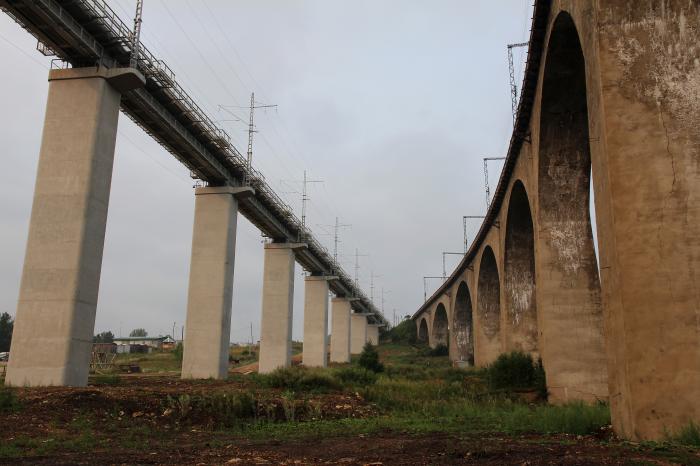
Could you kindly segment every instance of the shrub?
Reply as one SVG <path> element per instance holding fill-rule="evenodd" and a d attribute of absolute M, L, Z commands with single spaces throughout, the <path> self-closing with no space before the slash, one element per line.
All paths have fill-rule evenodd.
<path fill-rule="evenodd" d="M 117 385 L 121 383 L 121 379 L 118 375 L 114 374 L 100 374 L 94 376 L 92 380 L 92 385 Z"/>
<path fill-rule="evenodd" d="M 488 378 L 490 387 L 496 390 L 503 389 L 507 390 L 514 389 L 530 389 L 535 388 L 546 391 L 546 383 L 544 371 L 540 360 L 536 365 L 533 361 L 531 355 L 516 351 L 517 352 L 505 353 L 500 355 L 495 362 L 490 365 L 488 369 Z"/>
<path fill-rule="evenodd" d="M 383 364 L 379 360 L 379 354 L 371 343 L 367 342 L 365 345 L 358 361 L 358 364 L 362 367 L 375 373 L 382 372 L 384 368 Z"/>
<path fill-rule="evenodd" d="M 356 385 L 365 386 L 375 384 L 377 380 L 377 376 L 375 372 L 362 368 L 350 366 L 348 367 L 343 367 L 338 369 L 333 372 L 333 376 L 341 385 L 348 386 L 358 386 Z"/>

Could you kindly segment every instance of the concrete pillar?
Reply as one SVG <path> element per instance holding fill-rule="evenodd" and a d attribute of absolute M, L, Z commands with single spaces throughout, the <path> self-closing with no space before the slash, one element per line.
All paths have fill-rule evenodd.
<path fill-rule="evenodd" d="M 368 325 L 367 328 L 367 341 L 371 343 L 372 345 L 377 346 L 379 343 L 379 326 L 372 324 L 374 325 Z"/>
<path fill-rule="evenodd" d="M 144 85 L 144 78 L 134 69 L 92 68 L 50 70 L 48 98 L 28 238 L 11 350 L 12 357 L 7 370 L 6 384 L 16 386 L 87 385 L 103 251 L 121 93 Z"/>
<path fill-rule="evenodd" d="M 330 358 L 331 362 L 340 363 L 346 363 L 350 362 L 350 344 L 351 334 L 350 327 L 351 303 L 348 298 L 333 298 L 331 304 L 332 310 L 331 349 Z"/>
<path fill-rule="evenodd" d="M 228 357 L 230 338 L 231 313 L 237 218 L 237 205 L 236 194 L 248 193 L 252 195 L 252 188 L 212 187 L 195 189 L 195 210 L 190 271 L 186 328 L 181 378 L 207 378 L 226 379 L 228 370 Z"/>
<path fill-rule="evenodd" d="M 291 363 L 291 348 L 295 259 L 294 250 L 305 246 L 297 243 L 270 243 L 265 245 L 262 310 L 259 373 L 268 373 L 280 367 L 289 367 Z"/>
<path fill-rule="evenodd" d="M 351 314 L 351 354 L 360 354 L 367 340 L 367 320 L 365 314 Z"/>
<path fill-rule="evenodd" d="M 310 276 L 305 279 L 304 336 L 302 361 L 306 367 L 326 367 L 328 358 L 327 356 L 328 350 L 328 294 L 329 290 L 328 281 L 336 277 L 314 276 Z"/>

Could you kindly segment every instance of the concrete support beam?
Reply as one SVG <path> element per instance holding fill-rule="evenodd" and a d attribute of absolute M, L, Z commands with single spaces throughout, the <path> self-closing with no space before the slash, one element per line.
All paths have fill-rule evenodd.
<path fill-rule="evenodd" d="M 252 188 L 212 187 L 195 189 L 195 209 L 188 297 L 186 329 L 181 377 L 203 379 L 209 378 L 224 379 L 228 376 L 228 356 L 230 340 L 231 314 L 237 219 L 237 204 L 236 195 L 246 195 L 252 193 Z"/>
<path fill-rule="evenodd" d="M 367 340 L 367 317 L 363 314 L 351 314 L 351 354 L 360 354 Z"/>
<path fill-rule="evenodd" d="M 367 341 L 371 343 L 372 345 L 377 346 L 379 343 L 379 327 L 378 325 L 374 325 L 372 324 L 367 326 Z"/>
<path fill-rule="evenodd" d="M 13 386 L 86 385 L 88 376 L 101 269 L 121 93 L 144 84 L 144 77 L 134 69 L 118 69 L 84 68 L 80 69 L 50 70 L 49 91 L 24 265 L 6 383 Z"/>
<path fill-rule="evenodd" d="M 290 243 L 270 243 L 265 245 L 263 288 L 259 373 L 268 373 L 280 367 L 289 367 L 291 363 L 291 347 L 295 258 L 294 250 L 306 246 L 302 244 Z"/>
<path fill-rule="evenodd" d="M 350 300 L 346 298 L 333 298 L 331 303 L 332 320 L 330 361 L 337 363 L 346 363 L 350 362 L 350 348 L 351 332 L 350 328 L 351 304 Z"/>
<path fill-rule="evenodd" d="M 328 281 L 338 277 L 316 276 L 310 276 L 305 279 L 304 336 L 302 363 L 308 367 L 326 367 L 328 358 L 328 300 L 329 288 Z"/>

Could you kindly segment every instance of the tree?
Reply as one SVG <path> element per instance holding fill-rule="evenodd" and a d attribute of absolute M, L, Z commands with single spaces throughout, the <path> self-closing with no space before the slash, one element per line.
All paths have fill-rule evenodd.
<path fill-rule="evenodd" d="M 379 360 L 379 355 L 377 351 L 371 343 L 367 342 L 364 347 L 359 359 L 358 364 L 362 367 L 375 373 L 382 372 L 384 368 L 383 364 Z"/>
<path fill-rule="evenodd" d="M 114 338 L 114 334 L 110 331 L 106 331 L 98 334 L 93 338 L 93 342 L 96 343 L 113 343 Z"/>
<path fill-rule="evenodd" d="M 5 312 L 0 315 L 0 352 L 9 352 L 12 336 L 14 323 L 12 318 L 9 314 Z"/>
<path fill-rule="evenodd" d="M 129 336 L 132 337 L 147 337 L 148 334 L 146 330 L 142 328 L 139 328 L 132 330 Z"/>

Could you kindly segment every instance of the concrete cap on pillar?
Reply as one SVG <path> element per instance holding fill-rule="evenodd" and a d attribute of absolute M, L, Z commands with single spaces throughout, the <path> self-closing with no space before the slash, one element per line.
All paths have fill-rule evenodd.
<path fill-rule="evenodd" d="M 337 276 L 327 276 L 323 275 L 319 276 L 315 275 L 309 275 L 311 276 L 306 276 L 305 279 L 307 281 L 328 281 L 337 280 L 340 278 Z"/>
<path fill-rule="evenodd" d="M 201 187 L 195 189 L 195 195 L 222 194 L 230 194 L 237 198 L 246 198 L 255 195 L 255 190 L 251 187 L 241 187 L 221 186 L 216 187 Z"/>
<path fill-rule="evenodd" d="M 54 69 L 49 71 L 49 81 L 62 80 L 96 78 L 103 78 L 118 92 L 123 93 L 135 89 L 144 87 L 146 82 L 145 77 L 136 68 L 115 68 L 93 67 Z"/>
<path fill-rule="evenodd" d="M 307 248 L 309 246 L 305 243 L 265 243 L 264 248 L 267 249 L 290 249 L 294 250 Z"/>

